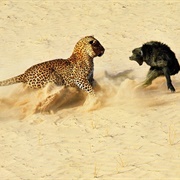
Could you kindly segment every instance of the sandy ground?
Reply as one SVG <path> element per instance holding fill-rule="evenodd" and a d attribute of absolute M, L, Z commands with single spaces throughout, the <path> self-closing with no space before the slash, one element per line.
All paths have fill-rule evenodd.
<path fill-rule="evenodd" d="M 55 180 L 106 179 L 110 180 L 117 179 L 180 179 L 180 116 L 179 112 L 180 102 L 180 74 L 171 77 L 177 93 L 171 93 L 167 90 L 165 78 L 157 78 L 149 88 L 143 89 L 135 88 L 145 77 L 149 67 L 145 64 L 141 67 L 135 62 L 128 61 L 132 49 L 140 46 L 144 43 L 151 40 L 157 40 L 168 44 L 175 53 L 177 58 L 180 59 L 180 1 L 176 0 L 150 1 L 134 1 L 130 0 L 124 1 L 56 1 L 52 1 L 0 0 L 0 63 L 1 69 L 0 76 L 1 80 L 15 76 L 22 73 L 29 67 L 37 63 L 52 59 L 69 57 L 76 42 L 81 38 L 88 35 L 94 35 L 106 49 L 104 56 L 95 58 L 95 78 L 102 88 L 96 92 L 100 103 L 91 105 L 92 101 L 83 93 L 79 93 L 72 89 L 64 93 L 63 88 L 52 105 L 55 113 L 33 113 L 38 103 L 49 95 L 45 89 L 32 91 L 24 88 L 22 84 L 18 84 L 0 88 L 0 180 Z M 121 74 L 117 77 L 107 78 L 104 73 L 106 71 L 112 75 Z M 60 92 L 60 87 L 52 87 L 50 92 Z M 131 73 L 124 73 L 129 69 Z M 93 106 L 94 110 L 89 111 Z"/>

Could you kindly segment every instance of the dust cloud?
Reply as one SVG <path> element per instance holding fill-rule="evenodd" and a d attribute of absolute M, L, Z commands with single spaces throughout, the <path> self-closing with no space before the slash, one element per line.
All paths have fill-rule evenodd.
<path fill-rule="evenodd" d="M 145 98 L 151 98 L 149 92 L 153 93 L 153 89 L 157 89 L 159 83 L 154 85 L 149 88 L 145 89 L 139 88 L 139 82 L 136 81 L 133 76 L 133 70 L 127 70 L 115 74 L 105 71 L 104 76 L 95 81 L 94 90 L 95 88 L 96 96 L 94 97 L 90 96 L 86 93 L 76 88 L 70 88 L 58 87 L 54 85 L 49 84 L 43 89 L 36 90 L 27 88 L 21 84 L 17 85 L 17 88 L 13 90 L 10 94 L 5 97 L 0 97 L 0 106 L 1 110 L 0 119 L 10 119 L 15 117 L 19 119 L 23 119 L 33 114 L 38 113 L 55 113 L 59 112 L 64 109 L 72 109 L 76 111 L 89 112 L 87 111 L 97 110 L 109 106 L 119 105 L 124 105 L 128 106 L 128 104 L 137 108 L 138 104 L 143 104 Z M 147 99 L 145 101 L 147 103 Z"/>

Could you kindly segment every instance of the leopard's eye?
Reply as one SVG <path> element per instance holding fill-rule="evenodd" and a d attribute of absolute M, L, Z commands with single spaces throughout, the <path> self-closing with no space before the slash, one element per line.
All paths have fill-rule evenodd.
<path fill-rule="evenodd" d="M 88 43 L 93 44 L 94 40 L 92 40 Z"/>

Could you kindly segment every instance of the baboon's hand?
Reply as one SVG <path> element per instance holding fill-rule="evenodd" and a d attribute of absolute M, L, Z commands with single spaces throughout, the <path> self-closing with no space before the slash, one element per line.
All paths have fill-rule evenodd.
<path fill-rule="evenodd" d="M 169 84 L 168 87 L 169 90 L 171 90 L 171 92 L 175 92 L 175 89 L 172 84 Z"/>

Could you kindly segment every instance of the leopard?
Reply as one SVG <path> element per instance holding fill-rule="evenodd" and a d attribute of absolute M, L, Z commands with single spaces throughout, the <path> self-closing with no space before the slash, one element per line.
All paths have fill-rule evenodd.
<path fill-rule="evenodd" d="M 18 83 L 22 83 L 26 85 L 31 89 L 35 89 L 44 88 L 48 83 L 52 83 L 58 86 L 72 87 L 76 87 L 88 93 L 89 94 L 94 95 L 95 93 L 93 88 L 94 78 L 94 64 L 93 60 L 96 56 L 100 57 L 105 53 L 105 49 L 97 39 L 93 36 L 85 36 L 78 41 L 74 47 L 74 49 L 70 57 L 66 59 L 61 58 L 47 61 L 34 65 L 27 69 L 24 73 L 9 79 L 0 82 L 0 86 L 5 86 Z"/>

